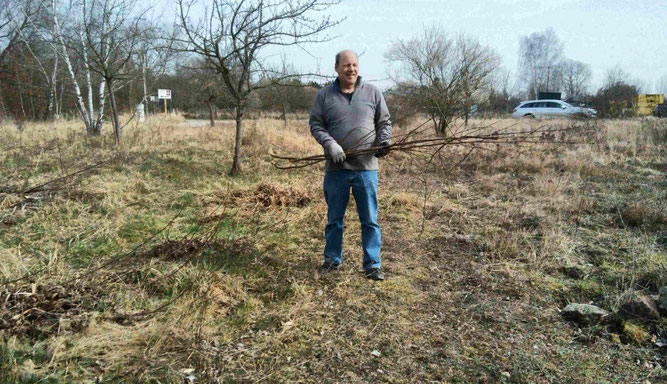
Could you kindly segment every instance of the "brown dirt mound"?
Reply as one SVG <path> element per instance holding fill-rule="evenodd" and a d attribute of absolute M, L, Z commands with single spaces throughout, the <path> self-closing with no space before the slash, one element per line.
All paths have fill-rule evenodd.
<path fill-rule="evenodd" d="M 242 191 L 237 191 L 232 194 L 234 198 L 248 201 L 266 207 L 303 207 L 309 204 L 312 200 L 307 190 L 301 187 L 274 183 L 260 183 L 254 189 Z"/>
<path fill-rule="evenodd" d="M 211 247 L 212 243 L 199 239 L 189 239 L 187 240 L 169 240 L 163 243 L 157 244 L 149 253 L 149 257 L 157 257 L 169 260 L 178 260 L 192 256 L 199 253 L 206 248 Z"/>
<path fill-rule="evenodd" d="M 169 240 L 165 242 L 156 245 L 148 254 L 149 257 L 165 259 L 166 260 L 181 260 L 185 258 L 196 256 L 201 252 L 207 249 L 213 249 L 226 252 L 233 255 L 246 254 L 250 253 L 254 248 L 254 243 L 248 238 L 243 237 L 234 239 L 217 239 L 213 241 L 208 239 Z"/>
<path fill-rule="evenodd" d="M 0 334 L 7 333 L 13 335 L 24 335 L 32 338 L 43 339 L 53 334 L 63 332 L 78 332 L 87 326 L 92 303 L 96 302 L 95 296 L 89 289 L 74 286 L 66 287 L 54 285 L 44 286 L 33 286 L 22 286 L 13 292 L 7 291 L 0 293 Z"/>

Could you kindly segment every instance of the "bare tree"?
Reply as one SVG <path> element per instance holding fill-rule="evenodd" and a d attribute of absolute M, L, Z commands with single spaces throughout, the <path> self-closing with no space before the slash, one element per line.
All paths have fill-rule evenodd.
<path fill-rule="evenodd" d="M 340 22 L 326 15 L 318 19 L 313 14 L 325 12 L 337 0 L 214 0 L 205 2 L 209 6 L 202 6 L 194 11 L 201 16 L 197 20 L 193 20 L 190 15 L 193 6 L 199 5 L 196 0 L 177 0 L 179 8 L 179 22 L 182 34 L 178 40 L 182 45 L 181 50 L 202 56 L 209 67 L 213 68 L 222 79 L 234 101 L 235 107 L 236 130 L 234 155 L 230 175 L 238 174 L 241 170 L 241 148 L 243 129 L 243 120 L 250 95 L 256 90 L 265 86 L 260 80 L 269 74 L 275 75 L 278 70 L 268 69 L 263 53 L 270 47 L 301 46 L 306 43 L 324 42 L 331 39 L 323 33 Z M 294 75 L 277 76 L 280 80 Z"/>
<path fill-rule="evenodd" d="M 0 65 L 7 54 L 19 41 L 22 31 L 29 26 L 31 20 L 41 9 L 43 4 L 43 0 L 5 0 L 0 8 Z"/>
<path fill-rule="evenodd" d="M 91 70 L 89 54 L 89 49 L 84 38 L 85 32 L 85 25 L 82 21 L 86 12 L 85 1 L 69 3 L 67 7 L 60 8 L 56 0 L 51 0 L 51 29 L 52 39 L 59 48 L 61 56 L 66 66 L 75 97 L 77 110 L 85 125 L 88 134 L 95 136 L 100 134 L 106 98 L 106 82 L 99 76 L 95 77 Z M 86 93 L 86 102 L 77 73 L 82 73 L 84 80 L 84 89 Z M 74 67 L 78 62 L 82 63 L 80 68 Z M 97 106 L 93 98 L 97 95 Z M 93 91 L 95 85 L 97 89 L 97 93 Z"/>
<path fill-rule="evenodd" d="M 278 75 L 270 75 L 263 79 L 268 86 L 260 91 L 258 95 L 260 100 L 258 107 L 264 110 L 280 111 L 281 115 L 280 118 L 283 120 L 285 129 L 288 125 L 288 111 L 293 111 L 297 110 L 306 111 L 312 107 L 312 101 L 315 97 L 317 92 L 306 84 L 297 76 L 285 78 L 285 74 L 294 74 L 298 73 L 294 67 L 288 63 L 286 57 L 281 57 L 281 69 Z"/>
<path fill-rule="evenodd" d="M 609 69 L 605 72 L 605 77 L 602 88 L 609 88 L 615 85 L 625 85 L 632 86 L 638 94 L 647 92 L 650 87 L 648 82 L 639 78 L 634 78 L 619 65 L 614 66 L 616 67 Z"/>
<path fill-rule="evenodd" d="M 617 65 L 616 67 L 609 69 L 605 72 L 605 77 L 602 88 L 610 88 L 613 86 L 621 84 L 630 84 L 630 74 Z"/>
<path fill-rule="evenodd" d="M 168 34 L 158 26 L 148 23 L 142 23 L 137 25 L 137 31 L 140 35 L 137 43 L 133 50 L 135 55 L 134 60 L 137 66 L 139 66 L 143 92 L 141 103 L 145 105 L 145 111 L 149 110 L 147 104 L 149 95 L 148 90 L 153 88 L 155 84 L 165 73 L 169 67 L 169 62 L 175 52 L 171 46 L 171 39 L 162 37 Z"/>
<path fill-rule="evenodd" d="M 622 117 L 627 117 L 633 115 L 633 102 L 640 90 L 634 85 L 630 84 L 630 75 L 619 66 L 617 66 L 606 71 L 603 85 L 597 92 L 593 99 L 593 103 L 598 111 L 599 116 L 615 118 Z"/>
<path fill-rule="evenodd" d="M 517 82 L 513 78 L 512 74 L 504 68 L 499 68 L 493 73 L 488 92 L 487 103 L 484 107 L 490 112 L 502 114 L 511 112 L 514 107 L 519 103 Z"/>
<path fill-rule="evenodd" d="M 588 93 L 588 89 L 592 75 L 591 69 L 589 65 L 578 61 L 567 59 L 569 60 L 564 60 L 560 67 L 561 85 L 563 90 L 569 98 L 580 100 Z"/>
<path fill-rule="evenodd" d="M 136 10 L 137 0 L 83 0 L 85 12 L 83 20 L 84 32 L 84 41 L 88 50 L 89 68 L 103 78 L 108 87 L 115 141 L 119 145 L 121 132 L 118 109 L 115 92 L 124 84 L 120 82 L 129 80 L 137 75 L 130 64 L 142 38 L 145 11 Z"/>
<path fill-rule="evenodd" d="M 55 0 L 51 0 L 52 33 L 53 39 L 60 48 L 62 58 L 65 63 L 75 92 L 77 108 L 86 126 L 87 132 L 92 135 L 100 134 L 107 94 L 109 95 L 112 113 L 112 120 L 116 143 L 120 142 L 120 126 L 115 92 L 124 85 L 123 82 L 137 75 L 131 62 L 142 36 L 142 26 L 145 22 L 144 13 L 136 9 L 137 0 L 75 0 L 70 2 L 63 18 L 65 25 L 61 25 L 61 15 Z M 84 85 L 87 92 L 87 104 L 83 99 L 83 95 L 77 73 L 83 73 Z M 97 83 L 97 107 L 94 102 L 94 83 Z M 82 68 L 78 71 L 74 64 L 79 62 Z"/>
<path fill-rule="evenodd" d="M 519 58 L 519 63 L 520 77 L 527 89 L 530 98 L 535 98 L 540 91 L 548 91 L 555 88 L 554 79 L 557 83 L 558 73 L 563 57 L 563 46 L 555 32 L 551 27 L 542 32 L 535 32 L 528 36 L 524 36 L 520 39 Z"/>
<path fill-rule="evenodd" d="M 215 116 L 218 105 L 230 105 L 234 103 L 230 98 L 225 85 L 221 80 L 216 71 L 206 65 L 205 61 L 200 60 L 192 63 L 192 66 L 186 68 L 187 70 L 186 75 L 191 86 L 187 96 L 193 99 L 194 103 L 198 105 L 204 104 L 208 107 L 209 115 L 209 120 L 210 126 L 215 126 Z"/>
<path fill-rule="evenodd" d="M 47 102 L 47 106 L 44 114 L 46 118 L 58 117 L 59 111 L 57 92 L 57 78 L 59 67 L 59 54 L 57 44 L 51 39 L 49 34 L 51 21 L 49 16 L 48 9 L 40 7 L 39 11 L 34 14 L 31 18 L 27 19 L 27 24 L 28 28 L 22 28 L 17 31 L 17 35 L 19 39 L 23 44 L 24 48 L 32 58 L 37 70 L 41 76 L 46 95 Z"/>
<path fill-rule="evenodd" d="M 499 66 L 499 58 L 492 49 L 481 44 L 473 38 L 465 35 L 449 38 L 445 32 L 436 27 L 428 28 L 418 36 L 410 39 L 394 42 L 385 56 L 387 60 L 399 66 L 391 75 L 397 85 L 392 96 L 398 98 L 400 104 L 410 106 L 403 110 L 425 112 L 433 121 L 437 134 L 445 135 L 449 124 L 453 118 L 467 112 L 466 107 L 490 82 L 492 73 Z"/>

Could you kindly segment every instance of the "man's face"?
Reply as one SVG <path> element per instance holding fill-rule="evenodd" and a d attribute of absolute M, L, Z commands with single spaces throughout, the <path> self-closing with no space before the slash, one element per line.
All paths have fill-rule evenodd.
<path fill-rule="evenodd" d="M 349 51 L 345 51 L 340 54 L 339 60 L 339 64 L 335 65 L 335 71 L 337 72 L 339 81 L 343 87 L 350 87 L 356 84 L 358 76 L 358 59 L 355 53 Z"/>

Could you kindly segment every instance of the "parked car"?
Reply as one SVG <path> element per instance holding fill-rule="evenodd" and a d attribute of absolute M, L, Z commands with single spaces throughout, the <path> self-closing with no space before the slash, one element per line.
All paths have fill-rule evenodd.
<path fill-rule="evenodd" d="M 596 117 L 597 113 L 596 109 L 581 107 L 576 107 L 564 101 L 552 99 L 554 100 L 532 100 L 521 102 L 513 111 L 512 118 L 535 118 L 558 117 Z"/>
<path fill-rule="evenodd" d="M 656 106 L 652 112 L 653 115 L 657 117 L 667 117 L 667 103 L 661 103 Z"/>

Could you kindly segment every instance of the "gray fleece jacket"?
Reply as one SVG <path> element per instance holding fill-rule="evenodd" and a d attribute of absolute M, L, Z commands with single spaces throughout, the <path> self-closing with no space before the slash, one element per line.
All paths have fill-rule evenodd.
<path fill-rule="evenodd" d="M 319 91 L 310 114 L 309 122 L 311 133 L 320 145 L 326 148 L 327 143 L 334 140 L 347 152 L 356 149 L 363 149 L 378 145 L 384 142 L 389 143 L 391 135 L 391 125 L 390 116 L 383 96 L 380 90 L 372 84 L 362 82 L 359 76 L 351 100 L 341 91 L 338 78 L 332 84 L 325 87 Z M 378 159 L 372 154 L 349 157 L 341 164 L 335 164 L 330 159 L 326 159 L 326 171 L 333 171 L 345 169 L 352 170 L 378 170 Z"/>

